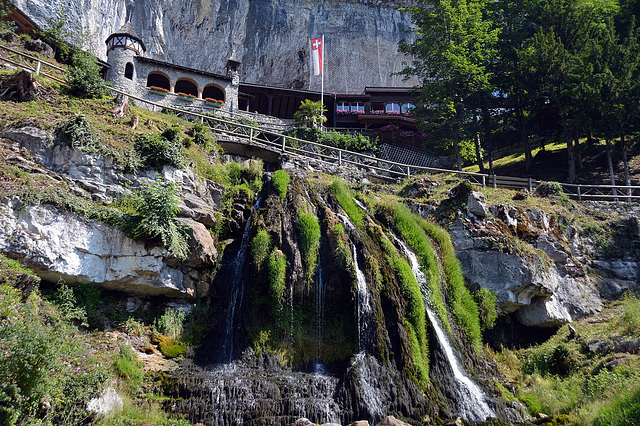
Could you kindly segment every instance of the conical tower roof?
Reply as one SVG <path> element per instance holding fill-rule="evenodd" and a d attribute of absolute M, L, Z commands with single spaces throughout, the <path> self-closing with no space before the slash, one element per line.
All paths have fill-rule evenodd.
<path fill-rule="evenodd" d="M 137 34 L 131 22 L 126 22 L 118 31 L 119 34 L 125 34 L 130 36 L 133 38 L 140 40 L 140 38 Z"/>
<path fill-rule="evenodd" d="M 109 41 L 115 37 L 127 37 L 136 41 L 140 43 L 142 51 L 147 51 L 143 41 L 141 39 L 137 34 L 131 22 L 127 22 L 121 26 L 121 27 L 117 32 L 113 33 L 107 38 L 106 43 L 109 44 Z"/>

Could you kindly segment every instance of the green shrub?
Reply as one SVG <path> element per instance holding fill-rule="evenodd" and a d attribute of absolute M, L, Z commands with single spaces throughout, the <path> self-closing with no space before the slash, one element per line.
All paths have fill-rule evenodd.
<path fill-rule="evenodd" d="M 65 284 L 63 280 L 58 282 L 59 286 L 55 291 L 53 300 L 58 305 L 61 318 L 66 321 L 77 321 L 81 323 L 81 325 L 87 326 L 87 317 L 86 312 L 82 307 L 78 306 L 73 290 Z"/>
<path fill-rule="evenodd" d="M 288 174 L 285 170 L 280 169 L 273 173 L 272 178 L 272 182 L 274 187 L 280 196 L 281 201 L 285 201 L 287 190 L 288 185 L 290 181 L 290 178 Z"/>
<path fill-rule="evenodd" d="M 250 248 L 250 252 L 257 270 L 260 271 L 268 257 L 271 246 L 271 238 L 269 234 L 264 230 L 260 230 L 254 237 L 251 242 Z"/>
<path fill-rule="evenodd" d="M 120 348 L 118 355 L 115 358 L 113 364 L 119 375 L 127 380 L 127 386 L 129 390 L 135 393 L 140 387 L 143 381 L 144 373 L 141 368 L 142 364 L 137 358 L 132 348 L 128 344 L 124 344 Z"/>
<path fill-rule="evenodd" d="M 286 255 L 280 250 L 276 248 L 270 253 L 268 261 L 268 279 L 270 295 L 272 299 L 272 305 L 275 309 L 274 314 L 278 313 L 286 300 L 286 296 L 285 292 L 286 288 L 286 272 L 287 262 Z"/>
<path fill-rule="evenodd" d="M 216 140 L 215 136 L 211 133 L 211 128 L 207 125 L 196 120 L 192 125 L 189 133 L 192 138 L 194 143 L 203 148 L 208 152 L 216 150 L 217 148 L 215 144 Z"/>
<path fill-rule="evenodd" d="M 54 131 L 56 142 L 74 147 L 83 147 L 87 146 L 94 147 L 100 145 L 100 139 L 91 126 L 87 118 L 84 114 L 78 114 L 73 119 L 59 124 Z"/>
<path fill-rule="evenodd" d="M 155 134 L 138 135 L 135 140 L 134 146 L 140 157 L 145 168 L 160 170 L 164 166 L 172 166 L 178 168 L 184 167 L 184 158 L 180 141 L 180 129 L 176 126 L 167 128 L 163 133 Z"/>
<path fill-rule="evenodd" d="M 75 327 L 62 317 L 75 315 L 60 312 L 61 308 L 40 298 L 37 291 L 32 292 L 27 300 L 21 300 L 19 292 L 5 284 L 0 287 L 0 342 L 0 424 L 12 426 L 18 424 L 39 424 L 46 413 L 49 424 L 80 424 L 86 419 L 85 404 L 103 389 L 104 383 L 108 381 L 108 373 L 101 363 L 88 354 L 85 348 L 86 343 Z M 74 310 L 72 292 L 66 291 L 62 299 L 69 309 Z M 45 397 L 54 409 L 45 413 L 40 406 Z"/>
<path fill-rule="evenodd" d="M 78 305 L 82 307 L 86 313 L 87 321 L 89 325 L 94 326 L 98 324 L 102 316 L 99 310 L 99 306 L 101 298 L 102 292 L 100 287 L 94 283 L 81 283 L 74 287 L 74 294 L 77 300 Z"/>
<path fill-rule="evenodd" d="M 127 214 L 122 217 L 120 224 L 125 233 L 132 238 L 147 238 L 161 242 L 164 247 L 181 259 L 186 259 L 189 253 L 188 234 L 187 226 L 175 220 L 179 207 L 179 200 L 176 194 L 176 184 L 159 180 L 144 187 L 135 195 L 132 204 L 136 214 Z"/>
<path fill-rule="evenodd" d="M 485 288 L 480 288 L 474 295 L 478 309 L 482 329 L 489 329 L 493 328 L 498 317 L 497 307 L 497 297 L 493 292 Z"/>
<path fill-rule="evenodd" d="M 533 395 L 528 394 L 524 394 L 519 396 L 520 401 L 526 406 L 530 414 L 535 415 L 539 413 L 543 412 L 543 407 L 539 400 Z"/>
<path fill-rule="evenodd" d="M 351 192 L 341 180 L 335 180 L 330 186 L 330 190 L 334 195 L 352 222 L 356 226 L 361 226 L 364 221 L 364 215 L 362 209 L 355 203 Z"/>
<path fill-rule="evenodd" d="M 157 327 L 160 332 L 171 339 L 179 339 L 183 332 L 183 327 L 186 316 L 185 310 L 179 309 L 173 309 L 167 308 L 161 317 L 157 321 Z"/>
<path fill-rule="evenodd" d="M 357 133 L 346 134 L 334 131 L 327 131 L 316 128 L 298 128 L 284 133 L 288 136 L 333 147 L 350 151 L 361 152 L 365 151 L 370 152 L 376 152 L 380 149 L 379 142 L 377 138 L 372 141 L 370 137 Z"/>
<path fill-rule="evenodd" d="M 101 67 L 98 65 L 97 60 L 94 56 L 81 52 L 75 52 L 73 55 L 72 63 L 67 69 L 65 73 L 65 79 L 69 87 L 68 90 L 69 94 L 82 98 L 98 98 L 106 95 L 107 91 L 106 83 L 101 74 Z"/>
<path fill-rule="evenodd" d="M 576 363 L 569 349 L 564 344 L 560 344 L 552 348 L 544 348 L 531 352 L 524 362 L 523 367 L 524 372 L 528 374 L 537 373 L 542 375 L 551 374 L 566 377 L 575 369 Z"/>
<path fill-rule="evenodd" d="M 188 314 L 183 324 L 183 330 L 181 338 L 181 341 L 191 345 L 195 345 L 199 344 L 209 331 L 211 317 L 210 300 L 208 297 L 205 301 L 200 298 Z"/>
<path fill-rule="evenodd" d="M 318 253 L 320 242 L 321 233 L 318 219 L 314 213 L 305 211 L 304 209 L 298 209 L 298 230 L 300 238 L 300 249 L 305 269 L 305 278 L 308 285 L 309 285 L 315 273 L 317 264 Z"/>

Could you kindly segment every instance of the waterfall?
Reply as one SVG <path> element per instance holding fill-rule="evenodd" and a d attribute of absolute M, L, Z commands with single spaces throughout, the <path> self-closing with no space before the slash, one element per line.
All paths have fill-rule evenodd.
<path fill-rule="evenodd" d="M 495 417 L 493 410 L 487 405 L 485 396 L 481 389 L 468 377 L 463 372 L 454 353 L 454 351 L 438 319 L 433 311 L 429 306 L 427 302 L 429 296 L 427 288 L 425 275 L 421 270 L 417 257 L 405 244 L 394 235 L 393 237 L 400 246 L 408 259 L 415 277 L 420 287 L 427 314 L 436 334 L 438 341 L 444 352 L 447 360 L 453 372 L 456 386 L 456 392 L 458 408 L 462 417 L 471 422 L 477 423 L 485 420 L 490 417 Z"/>
<path fill-rule="evenodd" d="M 319 256 L 318 263 L 316 281 L 315 301 L 316 309 L 316 329 L 317 353 L 318 363 L 320 362 L 322 351 L 325 306 L 326 284 L 323 278 L 323 267 L 322 256 Z"/>
<path fill-rule="evenodd" d="M 223 347 L 224 362 L 232 362 L 234 353 L 234 335 L 239 327 L 240 319 L 235 317 L 240 314 L 235 311 L 242 305 L 244 298 L 244 276 L 246 260 L 249 243 L 249 237 L 252 218 L 254 213 L 259 207 L 261 200 L 259 196 L 255 203 L 251 208 L 251 214 L 245 225 L 242 238 L 241 243 L 233 263 L 233 273 L 231 281 L 231 292 L 227 311 L 225 316 L 226 320 Z"/>
<path fill-rule="evenodd" d="M 370 213 L 366 206 L 359 200 L 354 198 L 354 202 L 362 209 L 366 211 L 368 213 Z"/>
<path fill-rule="evenodd" d="M 367 334 L 368 324 L 372 319 L 370 318 L 372 313 L 371 300 L 365 277 L 359 266 L 356 247 L 350 237 L 349 237 L 357 283 L 357 310 L 358 334 L 359 352 L 366 352 Z M 348 217 L 339 213 L 335 213 L 344 222 L 348 230 L 352 232 L 356 229 Z"/>
<path fill-rule="evenodd" d="M 356 248 L 355 244 L 351 242 L 352 253 L 357 282 L 357 286 L 358 306 L 357 310 L 358 322 L 358 332 L 359 352 L 366 352 L 367 334 L 368 324 L 371 319 L 371 311 L 370 296 L 366 281 L 364 274 L 359 268 Z"/>

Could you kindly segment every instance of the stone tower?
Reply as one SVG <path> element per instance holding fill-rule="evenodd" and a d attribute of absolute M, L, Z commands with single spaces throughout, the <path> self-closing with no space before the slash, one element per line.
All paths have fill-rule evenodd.
<path fill-rule="evenodd" d="M 143 56 L 146 49 L 144 44 L 135 31 L 131 23 L 127 22 L 115 33 L 111 34 L 106 40 L 108 61 L 111 66 L 107 73 L 107 80 L 113 83 L 113 87 L 130 93 L 135 93 L 136 79 L 137 77 L 135 56 Z"/>

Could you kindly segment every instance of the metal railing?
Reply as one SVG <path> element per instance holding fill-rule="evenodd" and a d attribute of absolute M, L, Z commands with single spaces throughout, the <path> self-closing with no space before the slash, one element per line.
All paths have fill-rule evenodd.
<path fill-rule="evenodd" d="M 296 155 L 339 166 L 351 165 L 369 172 L 376 173 L 383 177 L 409 178 L 418 174 L 430 173 L 458 175 L 484 187 L 520 189 L 532 190 L 544 182 L 528 178 L 494 175 L 431 167 L 425 167 L 400 163 L 365 154 L 350 151 L 288 136 L 280 132 L 261 126 L 256 127 L 227 119 L 156 103 L 111 87 L 111 91 L 124 95 L 141 103 L 149 105 L 153 111 L 158 109 L 172 111 L 188 119 L 197 120 L 208 124 L 219 136 L 234 142 L 258 145 L 282 153 Z M 601 200 L 628 201 L 640 200 L 640 186 L 591 185 L 560 183 L 566 194 L 579 200 L 597 199 Z M 0 45 L 0 48 L 11 55 L 0 56 L 0 60 L 29 69 L 37 74 L 40 73 L 53 80 L 64 83 L 64 79 L 42 72 L 42 66 L 64 73 L 64 69 L 33 56 Z"/>

